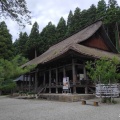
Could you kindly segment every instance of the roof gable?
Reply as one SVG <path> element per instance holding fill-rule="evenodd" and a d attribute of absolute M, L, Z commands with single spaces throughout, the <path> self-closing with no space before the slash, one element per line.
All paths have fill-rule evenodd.
<path fill-rule="evenodd" d="M 110 50 L 110 48 L 106 43 L 104 39 L 99 35 L 101 34 L 94 34 L 93 36 L 82 42 L 80 44 L 90 47 L 95 48 L 106 51 L 111 52 L 113 52 L 111 48 Z"/>

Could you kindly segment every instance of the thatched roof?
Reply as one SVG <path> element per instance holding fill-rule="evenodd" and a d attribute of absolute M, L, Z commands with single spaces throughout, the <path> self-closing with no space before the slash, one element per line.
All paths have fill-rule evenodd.
<path fill-rule="evenodd" d="M 49 50 L 54 49 L 56 49 L 60 47 L 64 47 L 70 45 L 70 44 L 79 43 L 86 40 L 90 37 L 101 27 L 102 23 L 103 22 L 99 21 L 89 26 L 75 34 L 71 36 L 57 44 L 52 46 L 52 48 L 51 46 Z"/>
<path fill-rule="evenodd" d="M 102 22 L 100 21 L 97 22 L 89 26 L 77 33 L 68 38 L 53 46 L 49 48 L 46 52 L 34 59 L 28 62 L 21 67 L 24 67 L 28 65 L 37 64 L 43 64 L 54 59 L 70 50 L 73 50 L 79 53 L 86 55 L 91 56 L 96 58 L 105 57 L 105 56 L 111 58 L 115 56 L 118 57 L 118 56 L 119 55 L 115 54 L 101 50 L 93 48 L 92 48 L 78 44 L 79 43 L 86 40 L 90 37 L 102 26 Z"/>

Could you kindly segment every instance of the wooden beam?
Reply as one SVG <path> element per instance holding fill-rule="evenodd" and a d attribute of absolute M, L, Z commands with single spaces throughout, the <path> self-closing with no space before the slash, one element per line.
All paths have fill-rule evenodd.
<path fill-rule="evenodd" d="M 73 58 L 72 59 L 72 70 L 73 82 L 73 94 L 77 93 L 76 92 L 76 82 L 77 80 L 75 67 L 75 62 Z"/>
<path fill-rule="evenodd" d="M 65 64 L 67 65 L 63 65 L 58 67 L 57 68 L 61 68 L 69 66 L 71 66 L 71 64 Z M 50 70 L 46 69 L 48 70 L 44 69 L 40 69 L 42 70 L 39 70 L 39 72 L 46 72 Z M 57 67 L 53 67 L 53 68 L 50 69 L 52 70 L 56 70 L 56 68 Z M 34 70 L 34 72 L 35 72 L 35 71 Z"/>

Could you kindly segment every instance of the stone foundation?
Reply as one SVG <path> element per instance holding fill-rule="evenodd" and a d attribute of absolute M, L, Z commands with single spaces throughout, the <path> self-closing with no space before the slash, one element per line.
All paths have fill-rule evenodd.
<path fill-rule="evenodd" d="M 86 100 L 95 98 L 95 95 L 91 94 L 40 94 L 38 98 L 38 99 L 42 99 L 53 100 L 65 102 L 75 102 L 83 100 L 82 99 Z"/>

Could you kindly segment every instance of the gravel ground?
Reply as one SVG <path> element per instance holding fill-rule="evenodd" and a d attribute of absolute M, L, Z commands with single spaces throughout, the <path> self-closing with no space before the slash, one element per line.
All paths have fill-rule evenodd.
<path fill-rule="evenodd" d="M 27 100 L 19 99 L 4 97 L 1 96 L 0 99 L 0 120 L 120 120 L 120 116 L 119 118 L 120 112 L 120 103 L 112 105 L 104 104 L 99 104 L 101 105 L 97 107 L 90 105 L 81 105 L 81 102 L 73 102 L 69 103 L 65 102 L 49 101 L 45 100 Z M 89 101 L 87 102 L 92 104 L 91 100 L 87 100 Z M 120 102 L 120 98 L 116 99 Z"/>

